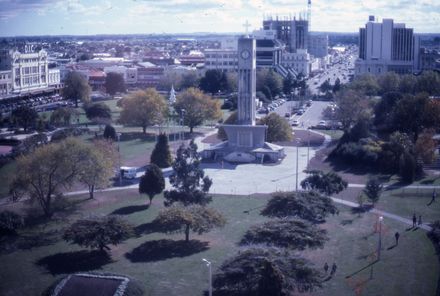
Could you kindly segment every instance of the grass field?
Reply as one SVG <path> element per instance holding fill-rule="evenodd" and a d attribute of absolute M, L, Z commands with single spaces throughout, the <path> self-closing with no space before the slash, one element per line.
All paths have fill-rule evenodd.
<path fill-rule="evenodd" d="M 81 215 L 76 212 L 51 223 L 41 224 L 35 228 L 23 231 L 22 235 L 35 247 L 29 249 L 22 243 L 20 249 L 13 252 L 4 251 L 5 246 L 4 242 L 0 256 L 1 267 L 0 272 L 0 295 L 38 295 L 57 278 L 69 271 L 90 269 L 100 271 L 126 274 L 139 280 L 146 291 L 146 295 L 202 295 L 203 290 L 207 288 L 207 270 L 201 259 L 206 258 L 213 261 L 213 272 L 227 258 L 232 255 L 239 249 L 236 244 L 250 225 L 268 220 L 259 215 L 259 208 L 267 202 L 268 196 L 237 197 L 233 196 L 215 196 L 211 206 L 223 212 L 228 221 L 225 227 L 201 236 L 190 234 L 192 249 L 185 248 L 182 242 L 184 237 L 183 233 L 168 235 L 148 231 L 148 223 L 155 218 L 163 203 L 162 197 L 155 198 L 151 207 L 146 207 L 147 199 L 138 195 L 136 190 L 99 193 L 95 201 L 81 200 L 85 197 L 75 197 L 81 210 Z M 340 214 L 329 218 L 327 223 L 322 226 L 328 230 L 330 238 L 324 249 L 303 252 L 319 268 L 327 261 L 330 265 L 336 261 L 338 268 L 334 278 L 324 282 L 323 289 L 311 295 L 355 295 L 353 286 L 365 281 L 364 295 L 434 295 L 439 271 L 438 263 L 433 246 L 422 230 L 406 231 L 404 225 L 385 219 L 383 229 L 383 248 L 381 260 L 373 265 L 373 279 L 369 280 L 370 268 L 362 269 L 374 260 L 372 254 L 377 247 L 378 234 L 373 232 L 377 217 L 368 213 L 362 215 L 352 214 L 349 208 L 340 207 Z M 75 245 L 69 245 L 60 239 L 61 229 L 80 216 L 92 214 L 103 214 L 118 213 L 135 225 L 142 235 L 111 249 L 112 262 L 100 262 L 88 257 L 89 253 Z M 402 234 L 399 246 L 389 249 L 393 244 L 395 230 Z M 345 278 L 351 274 L 350 280 Z M 243 212 L 251 210 L 249 214 Z"/>

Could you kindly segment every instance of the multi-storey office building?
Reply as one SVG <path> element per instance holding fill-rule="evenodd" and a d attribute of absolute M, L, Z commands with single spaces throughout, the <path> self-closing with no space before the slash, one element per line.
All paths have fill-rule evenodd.
<path fill-rule="evenodd" d="M 415 36 L 412 28 L 406 28 L 404 23 L 396 23 L 391 19 L 383 19 L 382 23 L 376 22 L 374 16 L 370 16 L 369 20 L 364 28 L 360 28 L 359 35 L 359 58 L 356 62 L 355 67 L 355 75 L 369 74 L 378 75 L 385 72 L 392 71 L 399 73 L 410 73 L 419 70 L 419 54 L 420 42 L 418 36 Z"/>

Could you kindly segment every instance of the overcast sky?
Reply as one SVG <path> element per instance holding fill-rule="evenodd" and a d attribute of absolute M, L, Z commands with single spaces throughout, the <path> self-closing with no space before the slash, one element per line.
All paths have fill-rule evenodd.
<path fill-rule="evenodd" d="M 25 35 L 94 34 L 177 33 L 206 32 L 244 32 L 243 23 L 248 19 L 252 29 L 259 29 L 264 15 L 298 15 L 307 11 L 307 1 L 291 0 L 61 0 L 0 0 L 0 36 Z M 440 33 L 440 0 L 312 0 L 312 31 L 357 32 L 359 27 L 364 26 L 370 14 L 380 18 L 392 18 L 397 22 L 403 22 L 414 28 L 416 33 Z"/>

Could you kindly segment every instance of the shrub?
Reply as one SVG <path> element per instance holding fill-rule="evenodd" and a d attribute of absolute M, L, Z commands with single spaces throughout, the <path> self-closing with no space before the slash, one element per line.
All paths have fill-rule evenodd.
<path fill-rule="evenodd" d="M 103 137 L 107 139 L 113 139 L 111 140 L 116 141 L 117 136 L 115 128 L 111 125 L 106 125 L 104 130 Z"/>
<path fill-rule="evenodd" d="M 165 133 L 161 133 L 157 138 L 157 142 L 154 149 L 153 150 L 150 158 L 150 162 L 157 165 L 160 168 L 166 168 L 171 166 L 172 162 L 172 157 L 170 152 L 170 148 L 168 142 L 168 138 L 166 134 Z"/>
<path fill-rule="evenodd" d="M 0 212 L 0 236 L 14 234 L 16 234 L 16 230 L 24 226 L 24 222 L 23 218 L 19 215 L 13 212 L 9 211 L 5 210 L 7 211 Z"/>
<path fill-rule="evenodd" d="M 412 183 L 415 179 L 416 175 L 417 165 L 415 158 L 413 155 L 406 151 L 402 154 L 399 164 L 399 169 L 400 175 L 403 181 L 407 183 Z"/>

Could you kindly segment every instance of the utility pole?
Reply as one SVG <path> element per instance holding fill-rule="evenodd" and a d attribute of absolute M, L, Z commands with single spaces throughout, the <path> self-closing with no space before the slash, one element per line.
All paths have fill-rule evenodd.
<path fill-rule="evenodd" d="M 206 264 L 206 265 L 209 269 L 209 296 L 212 296 L 212 266 L 211 262 L 204 258 L 202 258 L 202 262 L 203 260 Z"/>

